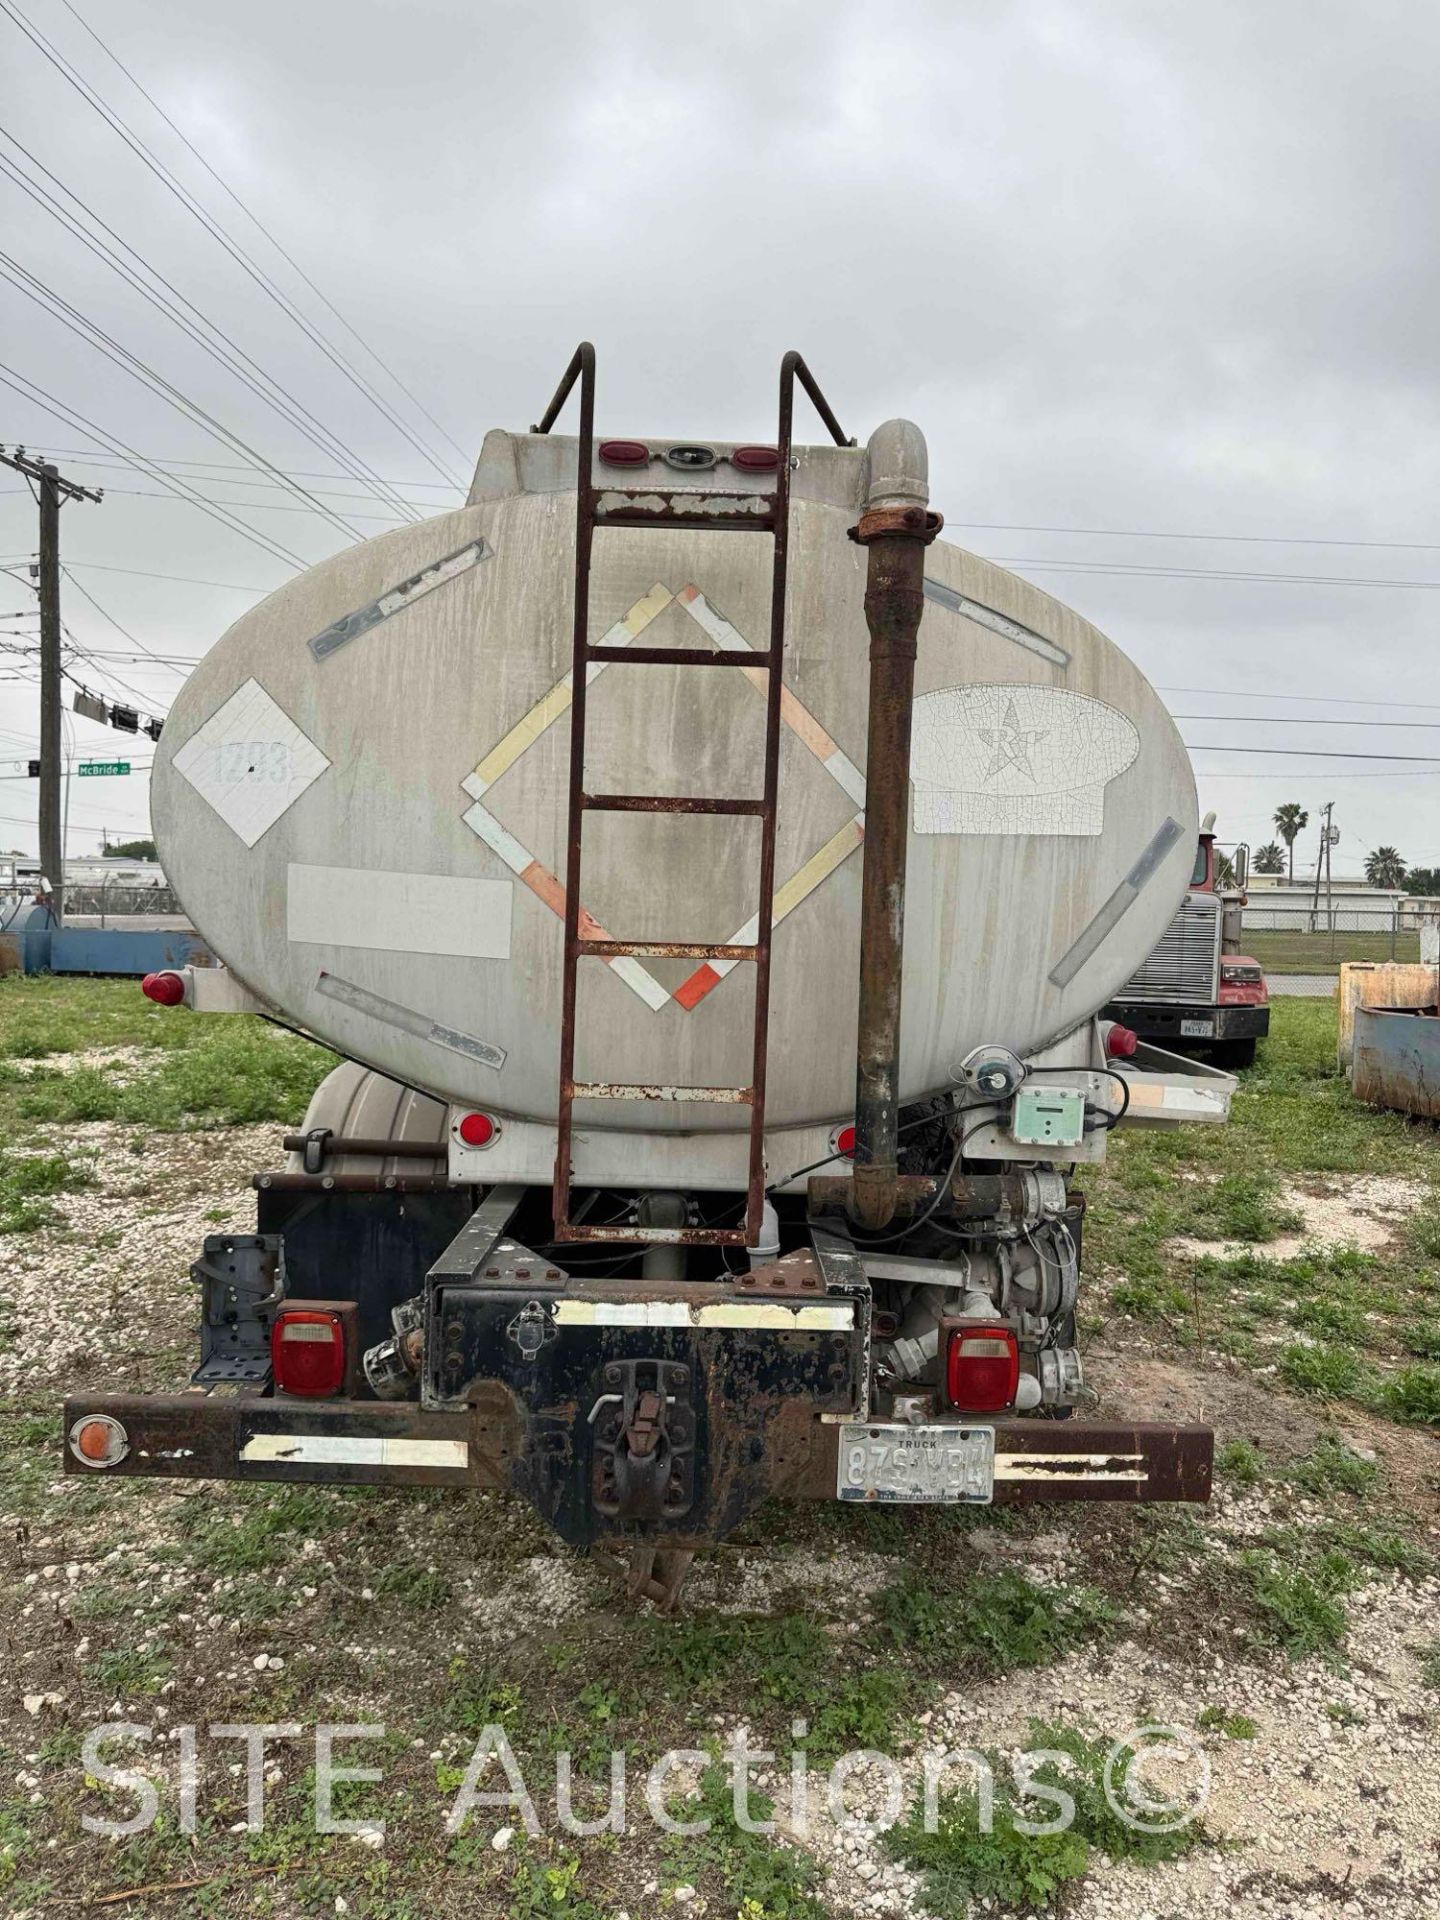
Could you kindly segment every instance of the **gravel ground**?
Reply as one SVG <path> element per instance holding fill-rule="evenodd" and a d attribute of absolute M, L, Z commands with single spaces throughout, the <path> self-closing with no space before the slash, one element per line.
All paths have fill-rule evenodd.
<path fill-rule="evenodd" d="M 1204 1822 L 1215 1843 L 1158 1866 L 1099 1860 L 1063 1907 L 1076 1920 L 1178 1920 L 1191 1916 L 1440 1916 L 1440 1772 L 1435 1765 L 1439 1697 L 1422 1680 L 1421 1651 L 1437 1637 L 1440 1585 L 1433 1575 L 1372 1571 L 1346 1601 L 1350 1624 L 1343 1652 L 1292 1660 L 1262 1646 L 1208 1578 L 1272 1527 L 1320 1528 L 1334 1507 L 1268 1487 L 1230 1487 L 1202 1515 L 1185 1559 L 1131 1580 L 1116 1638 L 1000 1679 L 936 1682 L 897 1755 L 913 1781 L 926 1746 L 1020 1749 L 1034 1717 L 1114 1737 L 1151 1722 L 1195 1731 L 1206 1708 L 1254 1721 L 1252 1738 L 1196 1732 L 1213 1781 Z M 195 1483 L 106 1498 L 95 1486 L 54 1479 L 30 1509 L 3 1507 L 16 1555 L 2 1617 L 16 1691 L 5 1718 L 15 1800 L 59 1819 L 80 1793 L 75 1760 L 47 1755 L 46 1737 L 106 1712 L 163 1723 L 245 1714 L 383 1720 L 405 1729 L 415 1708 L 407 1667 L 417 1616 L 381 1591 L 387 1568 L 406 1558 L 453 1581 L 454 1602 L 425 1621 L 426 1650 L 454 1663 L 494 1660 L 519 1647 L 580 1649 L 615 1626 L 615 1600 L 595 1569 L 551 1544 L 517 1503 L 487 1497 L 445 1509 L 388 1495 L 360 1513 L 342 1554 L 322 1528 L 295 1536 L 292 1553 L 254 1576 L 191 1553 L 198 1526 L 247 1524 L 232 1490 Z M 128 1126 L 67 1127 L 63 1146 L 88 1166 L 92 1184 L 57 1198 L 55 1224 L 0 1241 L 0 1276 L 13 1338 L 0 1357 L 0 1391 L 42 1398 L 88 1383 L 135 1389 L 181 1384 L 192 1361 L 197 1294 L 186 1272 L 206 1232 L 252 1224 L 251 1172 L 278 1162 L 280 1127 L 138 1137 Z M 684 1596 L 685 1621 L 812 1610 L 838 1645 L 862 1630 L 898 1563 L 837 1532 L 819 1545 L 798 1527 L 702 1557 Z M 1252 1438 L 1283 1460 L 1312 1446 L 1322 1420 L 1266 1383 L 1131 1350 L 1105 1335 L 1090 1360 L 1107 1407 L 1156 1418 L 1213 1418 L 1222 1439 Z M 804 1842 L 820 1866 L 823 1911 L 836 1919 L 924 1920 L 922 1884 L 876 1840 L 818 1820 Z M 1038 1530 L 957 1533 L 952 1552 L 981 1570 L 1011 1567 L 1046 1589 L 1106 1578 L 1115 1540 L 1078 1509 L 1057 1509 Z M 1381 1472 L 1375 1512 L 1439 1546 L 1435 1440 L 1355 1416 L 1344 1434 Z M 680 1899 L 652 1846 L 623 1841 L 618 1893 L 585 1909 L 552 1903 L 553 1918 L 683 1913 L 731 1920 L 738 1907 L 710 1880 Z M 1336 1180 L 1326 1195 L 1297 1194 L 1309 1238 L 1361 1246 L 1415 1195 L 1403 1180 Z M 266 1886 L 263 1910 L 278 1917 L 405 1912 L 347 1879 L 343 1895 Z M 44 1844 L 95 1892 L 116 1885 L 104 1842 L 78 1839 L 59 1825 Z M 161 1666 L 137 1705 L 133 1679 L 103 1695 L 93 1664 L 101 1647 Z M 243 1912 L 262 1895 L 243 1889 L 211 1908 L 148 1898 L 109 1912 Z M 466 1911 L 510 1913 L 508 1881 L 493 1881 Z M 737 1727 L 737 1714 L 697 1713 L 689 1743 Z M 406 1743 L 429 1765 L 428 1731 Z M 363 1850 L 343 1837 L 333 1843 L 347 1862 Z M 263 1586 L 276 1602 L 267 1618 L 255 1610 Z M 433 1754 L 465 1755 L 459 1735 Z M 182 1877 L 172 1865 L 152 1870 L 159 1883 Z"/>

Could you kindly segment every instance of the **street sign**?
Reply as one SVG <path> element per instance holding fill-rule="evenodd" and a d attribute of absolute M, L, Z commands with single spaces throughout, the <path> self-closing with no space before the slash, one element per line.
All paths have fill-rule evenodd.
<path fill-rule="evenodd" d="M 93 761 L 79 763 L 76 769 L 78 776 L 110 776 L 127 775 L 131 773 L 131 763 L 118 761 Z"/>

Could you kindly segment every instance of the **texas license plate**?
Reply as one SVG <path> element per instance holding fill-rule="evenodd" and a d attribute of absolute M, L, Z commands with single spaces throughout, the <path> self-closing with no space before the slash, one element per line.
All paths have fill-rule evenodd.
<path fill-rule="evenodd" d="M 873 1424 L 845 1424 L 840 1430 L 837 1497 L 842 1500 L 889 1503 L 941 1503 L 988 1502 L 992 1499 L 994 1471 L 994 1429 L 990 1426 Z"/>
<path fill-rule="evenodd" d="M 1181 1019 L 1180 1026 L 1181 1037 L 1213 1037 L 1215 1023 L 1210 1019 Z"/>

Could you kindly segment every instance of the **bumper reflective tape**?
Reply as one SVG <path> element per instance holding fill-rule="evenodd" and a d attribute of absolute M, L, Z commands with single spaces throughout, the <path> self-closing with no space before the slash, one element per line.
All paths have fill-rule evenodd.
<path fill-rule="evenodd" d="M 291 1463 L 298 1465 L 334 1465 L 444 1468 L 464 1470 L 468 1467 L 468 1441 L 393 1437 L 265 1433 L 251 1435 L 240 1447 L 238 1457 L 241 1462 Z"/>
<path fill-rule="evenodd" d="M 562 1300 L 556 1303 L 551 1313 L 556 1326 L 625 1326 L 661 1328 L 804 1331 L 851 1331 L 855 1326 L 853 1305 L 817 1305 L 791 1306 L 776 1302 L 741 1302 L 699 1306 L 680 1301 L 596 1301 Z"/>

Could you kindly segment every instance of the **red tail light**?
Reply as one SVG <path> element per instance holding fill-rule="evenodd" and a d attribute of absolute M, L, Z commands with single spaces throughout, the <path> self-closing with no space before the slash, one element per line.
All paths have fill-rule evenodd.
<path fill-rule="evenodd" d="M 833 1130 L 830 1137 L 831 1152 L 848 1159 L 853 1159 L 856 1147 L 856 1129 L 854 1125 L 847 1125 Z"/>
<path fill-rule="evenodd" d="M 276 1316 L 271 1335 L 271 1357 L 276 1389 L 289 1394 L 314 1397 L 338 1395 L 344 1383 L 347 1362 L 344 1325 L 340 1315 L 332 1311 L 288 1309 Z"/>
<path fill-rule="evenodd" d="M 630 440 L 610 440 L 600 443 L 598 453 L 600 460 L 606 464 L 625 467 L 637 467 L 648 464 L 651 457 L 649 449 L 641 442 Z"/>
<path fill-rule="evenodd" d="M 731 464 L 743 471 L 775 471 L 779 466 L 779 450 L 772 446 L 746 445 L 735 448 L 730 456 Z"/>
<path fill-rule="evenodd" d="M 476 1111 L 468 1113 L 459 1121 L 456 1131 L 461 1141 L 467 1146 L 473 1148 L 486 1148 L 497 1138 L 498 1128 L 493 1118 L 485 1113 Z"/>
<path fill-rule="evenodd" d="M 1013 1406 L 1018 1388 L 1019 1366 L 1018 1343 L 1013 1329 L 999 1324 L 979 1324 L 950 1330 L 947 1352 L 946 1385 L 949 1403 L 957 1409 L 973 1412 L 998 1412 Z"/>
<path fill-rule="evenodd" d="M 1105 1051 L 1110 1057 L 1130 1058 L 1135 1055 L 1138 1044 L 1138 1036 L 1134 1031 L 1118 1023 L 1112 1023 L 1105 1034 Z"/>
<path fill-rule="evenodd" d="M 141 991 L 150 1000 L 163 1006 L 173 1006 L 184 1002 L 186 992 L 184 979 L 179 973 L 171 971 L 161 971 L 148 974 L 141 980 Z"/>

